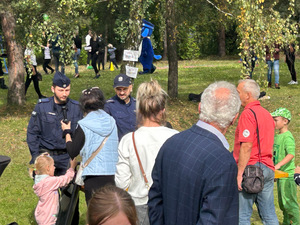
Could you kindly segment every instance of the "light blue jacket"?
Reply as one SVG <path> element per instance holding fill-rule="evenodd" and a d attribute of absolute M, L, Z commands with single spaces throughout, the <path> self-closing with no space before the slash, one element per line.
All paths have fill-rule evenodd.
<path fill-rule="evenodd" d="M 82 149 L 81 148 L 80 155 L 82 156 L 82 160 L 83 164 L 100 145 L 106 136 L 109 136 L 106 143 L 100 151 L 83 171 L 82 176 L 93 175 L 114 175 L 116 171 L 116 164 L 118 160 L 118 142 L 117 127 L 114 118 L 101 109 L 97 111 L 93 111 L 87 114 L 82 120 L 78 121 L 78 123 L 82 129 L 85 135 L 85 143 Z"/>

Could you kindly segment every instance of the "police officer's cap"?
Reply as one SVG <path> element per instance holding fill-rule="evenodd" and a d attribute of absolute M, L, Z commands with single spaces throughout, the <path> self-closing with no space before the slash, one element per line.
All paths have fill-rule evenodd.
<path fill-rule="evenodd" d="M 61 88 L 65 88 L 69 86 L 70 84 L 70 80 L 67 76 L 62 73 L 58 71 L 57 71 L 54 76 L 53 79 L 53 85 L 61 87 Z"/>
<path fill-rule="evenodd" d="M 114 84 L 113 86 L 114 88 L 119 87 L 127 87 L 132 84 L 131 78 L 124 74 L 120 74 L 116 76 L 114 80 Z"/>

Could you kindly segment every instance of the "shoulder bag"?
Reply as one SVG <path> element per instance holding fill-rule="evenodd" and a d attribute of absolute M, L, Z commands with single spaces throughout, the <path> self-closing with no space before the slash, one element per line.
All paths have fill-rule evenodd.
<path fill-rule="evenodd" d="M 100 151 L 102 149 L 108 138 L 108 135 L 102 142 L 101 144 L 96 151 L 95 150 L 92 154 L 87 160 L 84 164 L 81 162 L 79 167 L 79 171 L 78 169 L 77 174 L 75 179 L 75 183 L 80 186 L 83 186 L 84 185 L 84 181 L 82 177 L 82 173 L 84 168 L 88 166 L 89 164 L 93 159 Z"/>
<path fill-rule="evenodd" d="M 135 151 L 138 161 L 140 169 L 144 179 L 145 183 L 146 186 L 149 191 L 150 187 L 148 181 L 148 180 L 144 171 L 139 155 L 136 147 L 134 135 L 135 132 L 132 132 L 132 138 Z"/>
<path fill-rule="evenodd" d="M 250 109 L 254 115 L 257 125 L 257 130 L 256 128 L 257 134 L 257 139 L 259 151 L 259 167 L 254 165 L 247 165 L 245 169 L 243 174 L 242 187 L 245 192 L 252 194 L 256 194 L 262 191 L 264 187 L 264 178 L 263 171 L 261 168 L 261 152 L 259 134 L 258 123 L 255 112 L 251 109 Z"/>

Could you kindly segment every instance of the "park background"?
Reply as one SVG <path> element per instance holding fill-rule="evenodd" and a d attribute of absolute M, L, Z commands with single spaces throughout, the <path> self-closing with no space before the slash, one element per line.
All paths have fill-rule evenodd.
<path fill-rule="evenodd" d="M 9 49 L 13 46 L 18 46 L 10 54 L 7 62 L 10 63 L 11 73 L 3 77 L 10 90 L 0 89 L 0 142 L 2 146 L 0 154 L 9 156 L 13 159 L 0 178 L 0 224 L 7 224 L 13 221 L 23 224 L 35 224 L 33 214 L 38 199 L 32 191 L 33 182 L 28 175 L 30 155 L 26 141 L 27 126 L 32 111 L 37 101 L 37 97 L 32 84 L 25 98 L 23 85 L 24 80 L 23 55 L 25 45 L 29 42 L 33 43 L 39 65 L 43 62 L 43 53 L 38 44 L 45 44 L 46 39 L 42 35 L 45 30 L 54 36 L 61 31 L 65 37 L 62 44 L 68 58 L 66 74 L 72 80 L 70 98 L 78 100 L 82 90 L 89 87 L 98 86 L 102 89 L 107 99 L 114 95 L 113 79 L 120 71 L 109 71 L 107 64 L 99 79 L 94 81 L 94 71 L 86 69 L 86 52 L 82 51 L 80 62 L 80 79 L 73 78 L 74 70 L 71 59 L 72 51 L 71 45 L 73 32 L 78 29 L 83 42 L 89 28 L 104 35 L 106 43 L 112 43 L 117 49 L 117 57 L 119 64 L 123 64 L 122 55 L 124 49 L 136 49 L 139 42 L 141 19 L 146 18 L 156 26 L 151 38 L 156 54 L 162 54 L 164 61 L 154 62 L 157 69 L 154 74 L 138 75 L 134 82 L 133 96 L 135 96 L 138 84 L 156 78 L 166 91 L 176 88 L 175 92 L 171 92 L 167 109 L 168 119 L 176 130 L 182 131 L 192 126 L 198 120 L 198 103 L 188 101 L 188 93 L 200 94 L 211 82 L 224 80 L 237 84 L 238 80 L 248 74 L 239 59 L 249 55 L 249 45 L 254 46 L 258 59 L 253 78 L 261 84 L 261 88 L 271 98 L 260 102 L 270 113 L 279 107 L 287 107 L 291 112 L 293 117 L 289 127 L 295 138 L 296 144 L 296 164 L 300 165 L 300 128 L 299 85 L 286 85 L 291 79 L 282 51 L 280 58 L 280 89 L 266 88 L 266 76 L 267 70 L 264 60 L 264 50 L 265 44 L 281 43 L 283 47 L 292 41 L 296 44 L 296 53 L 299 52 L 297 38 L 300 9 L 300 0 L 282 0 L 278 1 L 268 0 L 175 0 L 160 1 L 156 0 L 76 0 L 59 0 L 55 1 L 35 0 L 1 0 L 0 5 L 0 17 L 1 23 L 0 32 L 9 44 L 3 47 Z M 40 87 L 43 95 L 52 96 L 50 88 L 53 75 L 43 75 Z M 81 192 L 80 209 L 81 217 L 80 224 L 85 224 L 86 207 L 83 194 Z M 229 129 L 226 136 L 232 149 L 236 124 Z M 282 221 L 282 215 L 277 202 L 277 189 L 275 184 L 274 190 L 276 210 L 279 220 Z M 256 225 L 261 224 L 257 211 L 252 217 L 252 223 Z M 299 57 L 296 58 L 296 72 L 300 70 Z M 174 81 L 178 81 L 178 85 L 169 86 Z M 141 64 L 136 64 L 141 72 Z M 41 66 L 37 69 L 43 74 Z M 300 198 L 298 190 L 298 203 Z M 5 24 L 6 19 L 10 22 Z"/>
<path fill-rule="evenodd" d="M 35 224 L 33 214 L 38 198 L 33 192 L 33 181 L 29 176 L 27 170 L 29 166 L 30 154 L 26 141 L 26 132 L 31 113 L 37 101 L 37 96 L 34 90 L 33 86 L 28 88 L 27 99 L 25 106 L 8 106 L 6 103 L 6 90 L 0 89 L 0 139 L 1 147 L 0 154 L 9 156 L 12 160 L 0 179 L 0 224 L 7 224 L 10 222 L 15 221 L 21 224 Z M 241 65 L 237 56 L 235 59 L 220 60 L 218 59 L 210 59 L 183 61 L 179 61 L 179 94 L 177 99 L 169 99 L 167 109 L 167 120 L 170 121 L 174 128 L 180 131 L 187 129 L 198 120 L 198 103 L 194 102 L 188 101 L 188 93 L 200 93 L 211 83 L 215 81 L 224 80 L 236 84 L 240 78 L 240 73 Z M 300 94 L 298 85 L 290 85 L 286 84 L 290 81 L 290 75 L 283 58 L 280 62 L 280 79 L 281 89 L 267 88 L 261 87 L 271 98 L 260 102 L 270 113 L 279 107 L 286 107 L 292 112 L 292 119 L 289 127 L 294 136 L 296 143 L 296 164 L 300 165 Z M 101 72 L 101 76 L 98 80 L 92 79 L 94 75 L 93 70 L 87 70 L 85 65 L 80 66 L 81 77 L 76 79 L 72 76 L 74 68 L 68 65 L 66 72 L 71 80 L 71 91 L 70 98 L 78 100 L 82 90 L 88 87 L 99 86 L 103 91 L 107 99 L 114 95 L 114 91 L 112 86 L 114 77 L 120 72 L 117 70 L 110 72 L 106 63 L 106 69 Z M 166 91 L 168 72 L 168 63 L 163 61 L 155 63 L 157 69 L 154 74 L 140 75 L 134 80 L 133 96 L 135 96 L 139 84 L 150 79 L 156 79 Z M 43 75 L 43 81 L 40 82 L 41 89 L 46 96 L 52 96 L 51 87 L 53 75 Z M 83 194 L 81 192 L 80 199 L 80 224 L 85 224 L 86 207 Z M 229 141 L 231 152 L 233 147 L 236 123 L 227 132 L 226 137 Z M 276 210 L 279 220 L 282 221 L 282 215 L 277 202 L 277 189 L 275 184 L 274 190 Z M 260 220 L 256 212 L 252 217 L 253 224 L 261 224 Z M 298 72 L 300 68 L 299 59 L 297 59 L 296 66 Z M 298 186 L 298 203 L 300 203 L 300 190 Z M 139 69 L 142 69 L 139 64 Z"/>

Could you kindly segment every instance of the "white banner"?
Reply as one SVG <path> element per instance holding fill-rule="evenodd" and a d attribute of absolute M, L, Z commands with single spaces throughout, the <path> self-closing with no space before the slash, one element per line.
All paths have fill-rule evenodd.
<path fill-rule="evenodd" d="M 137 77 L 138 69 L 139 68 L 128 66 L 126 64 L 126 75 L 130 77 L 135 79 Z"/>
<path fill-rule="evenodd" d="M 139 51 L 129 50 L 124 50 L 123 59 L 123 61 L 133 61 L 137 62 L 139 57 Z"/>

